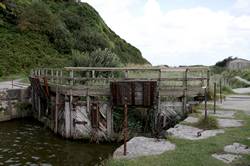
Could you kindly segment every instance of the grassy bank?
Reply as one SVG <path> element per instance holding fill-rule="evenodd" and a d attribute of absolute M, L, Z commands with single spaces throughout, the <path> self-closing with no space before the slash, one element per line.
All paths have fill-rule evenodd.
<path fill-rule="evenodd" d="M 176 144 L 176 150 L 171 152 L 167 152 L 161 155 L 156 156 L 142 157 L 137 159 L 131 160 L 114 160 L 110 159 L 106 164 L 110 166 L 120 166 L 124 165 L 129 166 L 140 166 L 140 165 L 144 166 L 148 165 L 165 166 L 219 166 L 228 165 L 216 159 L 211 156 L 212 154 L 217 153 L 223 152 L 224 146 L 237 142 L 250 146 L 250 141 L 246 139 L 250 136 L 250 118 L 240 111 L 235 118 L 240 119 L 245 121 L 244 126 L 240 128 L 231 128 L 225 129 L 225 133 L 220 135 L 203 140 L 195 141 L 174 138 L 170 137 L 168 140 Z M 250 155 L 243 155 L 243 157 L 229 165 L 245 166 L 250 163 Z"/>

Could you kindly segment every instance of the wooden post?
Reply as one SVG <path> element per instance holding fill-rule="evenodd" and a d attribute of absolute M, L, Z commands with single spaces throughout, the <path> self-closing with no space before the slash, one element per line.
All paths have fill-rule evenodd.
<path fill-rule="evenodd" d="M 73 124 L 73 115 L 72 117 L 73 109 L 73 99 L 72 92 L 70 89 L 70 102 L 69 100 L 70 107 L 70 111 L 69 116 L 70 114 L 70 120 L 69 118 L 70 122 L 70 138 L 72 136 Z"/>
<path fill-rule="evenodd" d="M 206 92 L 204 92 L 205 100 L 205 119 L 207 119 L 207 86 L 204 91 Z"/>
<path fill-rule="evenodd" d="M 125 73 L 125 77 L 127 80 L 128 76 L 128 70 L 126 70 Z"/>
<path fill-rule="evenodd" d="M 95 78 L 95 70 L 92 70 L 92 78 Z"/>
<path fill-rule="evenodd" d="M 64 83 L 63 82 L 63 77 L 62 79 L 63 75 L 63 71 L 61 69 L 60 74 L 60 84 Z"/>
<path fill-rule="evenodd" d="M 55 117 L 55 123 L 54 132 L 57 133 L 58 127 L 58 112 L 59 100 L 58 87 L 57 85 L 56 90 L 56 104 Z"/>
<path fill-rule="evenodd" d="M 217 98 L 216 93 L 216 82 L 214 82 L 214 114 L 216 114 L 216 102 Z"/>
<path fill-rule="evenodd" d="M 54 72 L 52 68 L 51 71 L 51 82 L 54 82 Z"/>
<path fill-rule="evenodd" d="M 70 104 L 69 100 L 67 96 L 65 96 L 65 104 L 64 117 L 65 123 L 64 121 L 65 125 L 65 137 L 68 138 L 69 138 L 70 134 Z"/>
<path fill-rule="evenodd" d="M 220 103 L 222 103 L 222 82 L 220 78 L 219 86 L 220 90 L 219 88 L 220 94 Z"/>
<path fill-rule="evenodd" d="M 187 81 L 188 74 L 188 70 L 187 68 L 184 74 L 183 87 L 184 85 L 183 98 L 183 112 L 185 115 L 186 111 L 187 97 L 188 84 Z"/>
<path fill-rule="evenodd" d="M 127 107 L 127 99 L 125 96 L 124 114 L 124 156 L 126 156 L 127 152 L 127 142 L 128 128 L 128 122 Z"/>
<path fill-rule="evenodd" d="M 210 72 L 211 71 L 207 70 L 207 94 L 210 90 Z"/>
<path fill-rule="evenodd" d="M 41 114 L 41 103 L 40 96 L 37 95 L 38 107 L 38 119 L 40 122 Z"/>
<path fill-rule="evenodd" d="M 59 82 L 59 72 L 60 71 L 56 70 L 56 84 L 60 83 Z"/>
<path fill-rule="evenodd" d="M 74 83 L 74 79 L 73 81 L 74 73 L 72 69 L 70 72 L 70 84 L 72 87 Z"/>
<path fill-rule="evenodd" d="M 107 111 L 106 115 L 107 119 L 106 118 L 107 126 L 107 134 L 110 139 L 112 135 L 112 108 L 110 107 Z"/>
<path fill-rule="evenodd" d="M 157 104 L 157 108 L 154 112 L 154 128 L 155 132 L 157 130 L 157 126 L 158 122 L 157 116 L 160 111 L 161 104 L 161 100 L 160 91 L 161 85 L 162 71 L 163 70 L 159 69 L 158 77 L 157 94 L 158 99 Z"/>

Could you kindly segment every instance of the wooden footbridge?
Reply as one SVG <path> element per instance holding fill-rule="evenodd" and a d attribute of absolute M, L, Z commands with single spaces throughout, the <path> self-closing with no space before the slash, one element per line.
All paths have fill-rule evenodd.
<path fill-rule="evenodd" d="M 165 124 L 166 118 L 159 116 L 162 111 L 162 104 L 171 100 L 182 103 L 182 110 L 186 113 L 188 102 L 197 96 L 204 96 L 204 88 L 209 86 L 209 72 L 208 68 L 202 67 L 197 67 L 189 68 L 184 67 L 178 68 L 154 67 L 142 68 L 114 68 L 92 67 L 66 67 L 62 69 L 51 69 L 45 68 L 31 70 L 30 79 L 32 90 L 32 103 L 35 117 L 44 123 L 54 131 L 67 138 L 76 138 L 105 139 L 107 140 L 112 139 L 115 134 L 114 130 L 113 115 L 116 108 L 126 106 L 123 108 L 142 108 L 145 110 L 153 112 L 153 129 L 159 128 L 159 120 L 161 125 Z"/>

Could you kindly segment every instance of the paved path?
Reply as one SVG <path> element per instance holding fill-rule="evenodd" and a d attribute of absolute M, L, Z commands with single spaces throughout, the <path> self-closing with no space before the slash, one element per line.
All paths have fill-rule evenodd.
<path fill-rule="evenodd" d="M 238 76 L 235 76 L 236 79 L 249 85 L 250 85 L 250 81 L 249 81 Z"/>
<path fill-rule="evenodd" d="M 238 89 L 233 89 L 233 92 L 239 94 L 250 94 L 250 88 L 236 88 Z"/>
<path fill-rule="evenodd" d="M 217 105 L 220 106 L 222 108 L 226 109 L 241 110 L 248 114 L 249 116 L 250 114 L 250 96 L 246 95 L 230 95 L 232 96 L 227 96 L 225 101 L 221 104 Z"/>
<path fill-rule="evenodd" d="M 239 94 L 246 94 L 250 93 L 250 87 L 248 88 L 241 88 L 233 89 L 233 92 Z M 235 78 L 240 81 L 246 84 L 250 85 L 250 81 L 249 81 L 238 76 L 235 77 Z"/>
<path fill-rule="evenodd" d="M 6 81 L 0 82 L 0 90 L 11 89 L 15 89 L 19 88 L 18 89 L 22 88 L 26 88 L 30 85 L 25 83 L 20 82 L 20 80 L 13 80 L 13 87 L 12 85 L 12 81 Z"/>

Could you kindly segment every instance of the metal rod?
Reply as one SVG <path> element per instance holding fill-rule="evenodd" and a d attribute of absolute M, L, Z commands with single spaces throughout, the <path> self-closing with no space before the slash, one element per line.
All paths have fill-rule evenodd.
<path fill-rule="evenodd" d="M 126 156 L 127 152 L 127 140 L 128 128 L 128 124 L 127 109 L 127 100 L 125 96 L 124 114 L 124 156 Z"/>
<path fill-rule="evenodd" d="M 207 119 L 207 86 L 205 89 L 205 93 L 204 91 L 205 95 L 205 119 Z"/>
<path fill-rule="evenodd" d="M 216 82 L 214 82 L 214 114 L 216 114 L 216 102 L 217 98 L 216 91 Z"/>

